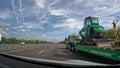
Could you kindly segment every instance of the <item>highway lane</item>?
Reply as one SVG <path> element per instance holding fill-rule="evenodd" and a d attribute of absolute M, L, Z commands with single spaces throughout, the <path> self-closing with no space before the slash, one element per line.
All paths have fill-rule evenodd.
<path fill-rule="evenodd" d="M 38 58 L 43 59 L 49 59 L 62 61 L 77 60 L 82 60 L 91 61 L 99 63 L 109 63 L 107 64 L 111 63 L 109 64 L 113 63 L 117 63 L 110 60 L 107 60 L 100 57 L 93 56 L 90 54 L 86 54 L 82 52 L 76 53 L 70 51 L 65 49 L 65 44 L 41 44 L 39 45 L 34 47 L 22 49 L 15 50 L 11 51 L 8 51 L 4 52 L 4 53 L 16 55 L 30 57 Z"/>
<path fill-rule="evenodd" d="M 4 53 L 17 55 L 23 56 L 32 57 L 46 59 L 62 60 L 67 60 L 73 58 L 69 55 L 72 55 L 72 53 L 65 49 L 65 45 L 63 44 L 46 44 L 48 45 L 43 45 L 31 48 L 26 49 L 28 48 L 24 49 L 17 50 L 11 51 L 6 52 Z"/>

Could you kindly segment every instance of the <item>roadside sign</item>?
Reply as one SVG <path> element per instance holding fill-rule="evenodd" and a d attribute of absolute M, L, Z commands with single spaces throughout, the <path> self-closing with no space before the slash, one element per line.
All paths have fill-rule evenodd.
<path fill-rule="evenodd" d="M 1 33 L 0 36 L 0 40 L 1 42 L 2 35 Z"/>

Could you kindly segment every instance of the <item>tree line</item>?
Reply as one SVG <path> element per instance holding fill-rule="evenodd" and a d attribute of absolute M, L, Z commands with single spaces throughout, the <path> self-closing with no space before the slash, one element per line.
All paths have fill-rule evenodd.
<path fill-rule="evenodd" d="M 23 42 L 26 44 L 35 44 L 48 43 L 52 43 L 44 40 L 32 40 L 22 39 L 10 38 L 2 37 L 2 41 L 1 39 L 0 44 L 21 44 Z"/>
<path fill-rule="evenodd" d="M 108 29 L 110 30 L 105 30 L 105 38 L 108 39 L 114 39 L 114 30 L 112 29 Z M 117 31 L 117 36 L 120 32 L 120 28 L 118 28 Z"/>

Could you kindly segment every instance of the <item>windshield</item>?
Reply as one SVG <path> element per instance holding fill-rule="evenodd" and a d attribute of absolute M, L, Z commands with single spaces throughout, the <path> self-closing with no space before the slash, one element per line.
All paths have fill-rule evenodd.
<path fill-rule="evenodd" d="M 92 23 L 94 23 L 99 24 L 98 19 L 99 18 L 92 18 Z"/>
<path fill-rule="evenodd" d="M 114 40 L 114 36 L 112 20 L 116 19 L 120 20 L 120 11 L 117 9 L 120 9 L 120 0 L 110 0 L 109 2 L 105 0 L 92 0 L 94 1 L 86 0 L 0 0 L 0 65 L 8 63 L 8 65 L 14 66 L 15 64 L 16 66 L 20 63 L 18 59 L 18 64 L 16 60 L 11 60 L 6 58 L 1 54 L 5 54 L 19 57 L 24 56 L 24 60 L 27 57 L 31 62 L 35 58 L 45 60 L 45 61 L 50 60 L 59 61 L 63 63 L 66 62 L 72 62 L 69 64 L 80 64 L 84 65 L 88 64 L 87 62 L 91 63 L 104 64 L 119 64 L 120 62 L 120 47 L 110 45 L 113 41 Z M 101 37 L 105 36 L 102 41 L 100 43 L 98 38 L 102 38 Z M 76 36 L 70 37 L 69 38 L 74 32 Z M 120 29 L 119 27 L 117 27 L 120 23 L 116 24 L 117 29 Z M 23 62 L 23 64 L 24 68 L 25 67 L 29 65 L 24 66 L 25 65 Z M 99 30 L 100 27 L 104 29 Z M 98 20 L 102 21 L 101 22 L 100 24 Z M 13 63 L 10 61 L 16 61 Z M 13 68 L 18 68 L 16 67 L 10 67 Z M 100 32 L 103 30 L 105 32 Z M 95 23 L 95 25 L 93 24 L 91 23 Z M 81 37 L 80 39 L 78 38 Z M 93 39 L 94 36 L 94 41 Z M 110 41 L 108 40 L 111 39 Z M 55 63 L 50 63 L 53 64 Z"/>

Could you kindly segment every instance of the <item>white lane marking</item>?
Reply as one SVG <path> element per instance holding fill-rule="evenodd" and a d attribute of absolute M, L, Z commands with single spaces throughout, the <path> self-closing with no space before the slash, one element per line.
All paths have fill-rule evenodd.
<path fill-rule="evenodd" d="M 41 50 L 43 51 L 38 52 L 38 54 L 40 54 L 46 50 Z"/>

